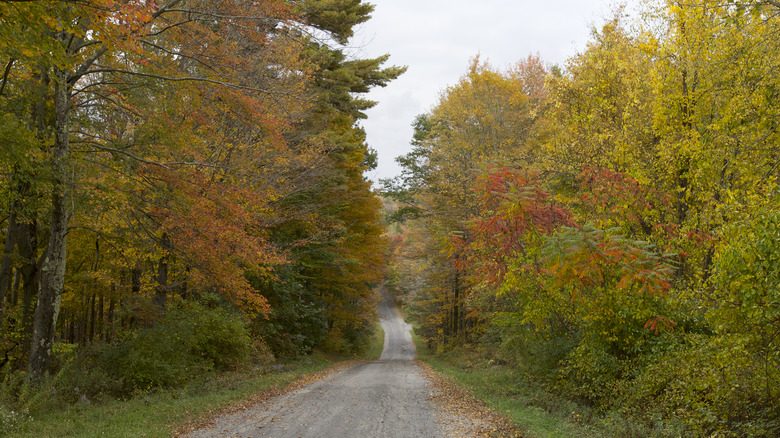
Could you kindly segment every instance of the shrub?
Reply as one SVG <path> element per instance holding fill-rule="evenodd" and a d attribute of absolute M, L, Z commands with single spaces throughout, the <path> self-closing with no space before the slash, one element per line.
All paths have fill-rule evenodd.
<path fill-rule="evenodd" d="M 608 351 L 605 344 L 583 342 L 572 350 L 565 361 L 564 366 L 559 370 L 560 386 L 563 391 L 571 396 L 583 399 L 593 403 L 600 403 L 612 395 L 625 369 L 626 364 Z"/>
<path fill-rule="evenodd" d="M 198 305 L 194 305 L 189 308 L 183 308 L 173 313 L 166 319 L 171 331 L 181 335 L 183 343 L 191 356 L 199 357 L 207 368 L 222 371 L 233 369 L 237 366 L 249 360 L 252 349 L 252 341 L 244 321 L 240 315 L 219 307 L 207 308 Z"/>
<path fill-rule="evenodd" d="M 567 332 L 559 327 L 551 325 L 549 331 L 538 331 L 531 324 L 525 324 L 514 314 L 497 315 L 487 334 L 500 339 L 500 353 L 502 357 L 507 359 L 521 368 L 526 372 L 549 383 L 557 379 L 557 371 L 560 365 L 576 345 L 578 340 L 576 335 Z"/>
<path fill-rule="evenodd" d="M 744 335 L 715 336 L 688 335 L 684 347 L 659 356 L 623 392 L 621 397 L 615 399 L 615 404 L 628 413 L 644 416 L 645 421 L 662 429 L 681 423 L 691 436 L 740 436 L 769 437 L 780 436 L 780 417 L 772 405 L 767 403 L 765 398 L 766 382 L 761 371 L 762 364 L 751 353 Z"/>
<path fill-rule="evenodd" d="M 136 337 L 128 342 L 126 352 L 119 360 L 120 373 L 126 384 L 135 389 L 144 389 L 179 386 L 204 372 L 212 370 L 222 371 L 230 369 L 248 360 L 253 346 L 244 322 L 239 315 L 220 307 L 209 307 L 194 303 L 186 303 L 180 307 L 169 311 L 165 319 L 153 327 L 139 332 Z"/>
<path fill-rule="evenodd" d="M 177 387 L 207 372 L 229 370 L 249 361 L 255 348 L 241 315 L 219 306 L 187 302 L 168 311 L 165 318 L 152 327 L 139 330 L 129 334 L 123 341 L 111 344 L 95 344 L 83 350 L 57 378 L 57 398 L 68 403 L 78 402 L 83 396 L 91 399 L 102 396 L 125 397 L 136 391 L 143 391 L 159 388 Z"/>

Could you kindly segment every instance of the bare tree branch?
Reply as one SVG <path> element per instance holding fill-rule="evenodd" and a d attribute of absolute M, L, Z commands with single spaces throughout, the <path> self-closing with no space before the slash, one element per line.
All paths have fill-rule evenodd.
<path fill-rule="evenodd" d="M 0 85 L 0 96 L 2 96 L 2 94 L 5 88 L 9 74 L 15 60 L 14 58 L 11 58 L 5 68 L 2 80 L 2 85 Z"/>
<path fill-rule="evenodd" d="M 166 169 L 170 168 L 165 164 L 152 161 L 144 159 L 140 157 L 125 150 L 113 148 L 101 145 L 93 142 L 88 142 L 91 146 L 97 149 L 109 152 L 125 155 L 137 161 L 142 163 L 161 167 Z"/>
<path fill-rule="evenodd" d="M 191 19 L 186 20 L 175 23 L 170 24 L 154 32 L 144 35 L 145 37 L 149 37 L 158 36 L 170 29 L 190 23 L 196 21 Z"/>
<path fill-rule="evenodd" d="M 200 10 L 190 9 L 170 9 L 170 12 L 178 12 L 218 19 L 245 20 L 250 20 L 266 22 L 271 21 L 276 21 L 271 18 L 263 16 L 250 16 L 238 15 L 222 14 Z"/>
<path fill-rule="evenodd" d="M 168 54 L 177 56 L 194 61 L 199 64 L 212 71 L 216 71 L 216 69 L 201 59 L 197 57 L 183 53 L 179 51 L 175 51 L 171 50 L 147 40 L 141 40 L 141 42 Z"/>
<path fill-rule="evenodd" d="M 277 92 L 223 81 L 214 79 L 188 76 L 189 77 L 173 77 L 135 71 L 111 68 L 101 68 L 85 72 L 85 75 L 99 73 L 118 73 L 150 78 L 174 82 L 200 82 L 223 86 L 227 88 L 258 92 L 270 95 L 276 94 L 281 95 L 289 95 L 289 93 L 283 92 Z"/>
<path fill-rule="evenodd" d="M 77 71 L 71 75 L 69 82 L 72 86 L 78 79 L 85 75 L 91 66 L 102 56 L 108 51 L 108 47 L 103 47 L 96 51 L 91 57 L 84 61 Z"/>
<path fill-rule="evenodd" d="M 172 0 L 160 8 L 156 12 L 152 14 L 152 18 L 155 19 L 159 17 L 161 15 L 169 11 L 170 7 L 171 8 L 182 1 L 183 0 Z"/>

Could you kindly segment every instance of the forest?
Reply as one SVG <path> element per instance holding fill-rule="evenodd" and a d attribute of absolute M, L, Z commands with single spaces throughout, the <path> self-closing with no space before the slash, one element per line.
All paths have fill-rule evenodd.
<path fill-rule="evenodd" d="M 392 213 L 389 287 L 403 300 L 421 340 L 434 352 L 465 358 L 463 351 L 476 350 L 489 366 L 507 365 L 516 379 L 531 379 L 553 392 L 589 406 L 603 419 L 629 418 L 635 427 L 616 436 L 780 437 L 780 45 L 780 4 L 774 1 L 709 0 L 675 1 L 642 2 L 640 14 L 629 17 L 624 8 L 595 30 L 586 48 L 562 65 L 550 65 L 534 54 L 503 70 L 476 57 L 460 80 L 443 90 L 436 105 L 414 121 L 413 151 L 397 159 L 404 173 L 383 183 Z"/>
<path fill-rule="evenodd" d="M 373 87 L 382 87 L 405 71 L 403 67 L 384 66 L 389 56 L 363 60 L 345 47 L 356 26 L 368 19 L 374 7 L 359 0 L 270 0 L 261 2 L 190 0 L 74 0 L 18 1 L 0 1 L 0 231 L 3 247 L 0 268 L 0 422 L 5 430 L 13 425 L 11 414 L 31 405 L 34 393 L 75 402 L 106 396 L 122 398 L 157 388 L 177 387 L 202 375 L 310 353 L 314 347 L 345 355 L 362 349 L 375 328 L 373 289 L 381 281 L 387 253 L 379 199 L 362 174 L 377 163 L 359 122 L 375 103 L 363 97 Z"/>
<path fill-rule="evenodd" d="M 0 0 L 0 435 L 20 430 L 42 406 L 81 406 L 106 400 L 126 401 L 237 370 L 274 374 L 277 364 L 325 351 L 345 358 L 366 349 L 375 333 L 376 287 L 384 283 L 403 305 L 422 347 L 438 355 L 478 356 L 492 367 L 504 367 L 517 382 L 536 382 L 550 392 L 589 408 L 604 421 L 629 421 L 631 433 L 614 426 L 616 436 L 780 437 L 780 3 L 775 0 L 649 0 L 636 3 L 638 15 L 621 8 L 595 29 L 586 48 L 562 65 L 551 65 L 538 53 L 502 70 L 475 56 L 460 80 L 442 90 L 438 104 L 415 119 L 411 153 L 397 158 L 403 173 L 375 190 L 364 174 L 378 163 L 360 123 L 375 103 L 365 95 L 403 75 L 405 67 L 388 65 L 389 55 L 365 59 L 348 43 L 374 8 L 361 0 Z"/>

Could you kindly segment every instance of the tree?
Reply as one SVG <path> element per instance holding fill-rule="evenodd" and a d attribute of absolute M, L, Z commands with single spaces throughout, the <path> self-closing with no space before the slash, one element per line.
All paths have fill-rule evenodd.
<path fill-rule="evenodd" d="M 314 102 L 299 125 L 285 135 L 293 149 L 304 149 L 316 145 L 317 154 L 314 162 L 293 172 L 288 179 L 295 188 L 278 200 L 279 208 L 286 211 L 286 218 L 276 226 L 276 236 L 282 243 L 295 239 L 302 243 L 291 250 L 292 261 L 309 294 L 309 301 L 323 303 L 329 331 L 327 341 L 331 348 L 345 350 L 361 348 L 371 328 L 369 321 L 373 311 L 370 294 L 382 277 L 385 251 L 384 228 L 379 219 L 380 203 L 362 173 L 369 168 L 369 149 L 365 141 L 365 134 L 358 122 L 375 103 L 359 97 L 375 86 L 384 86 L 406 70 L 401 67 L 382 67 L 389 57 L 351 60 L 339 49 L 311 41 L 305 54 L 313 62 Z"/>
<path fill-rule="evenodd" d="M 551 117 L 554 121 L 548 128 L 553 131 L 549 143 L 552 148 L 544 158 L 552 161 L 545 167 L 561 172 L 579 173 L 582 165 L 605 168 L 613 171 L 626 173 L 642 182 L 647 182 L 655 178 L 651 165 L 657 152 L 657 140 L 653 131 L 653 111 L 656 91 L 652 88 L 652 58 L 628 32 L 617 17 L 605 24 L 600 32 L 593 32 L 592 40 L 584 51 L 568 61 L 567 74 L 553 78 L 550 85 Z"/>

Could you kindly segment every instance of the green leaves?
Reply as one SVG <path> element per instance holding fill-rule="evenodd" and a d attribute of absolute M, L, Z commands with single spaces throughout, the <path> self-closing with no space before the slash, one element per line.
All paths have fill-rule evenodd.
<path fill-rule="evenodd" d="M 722 304 L 712 312 L 716 324 L 726 331 L 747 331 L 771 337 L 780 335 L 780 212 L 771 207 L 757 213 L 753 219 L 731 226 L 725 234 L 741 240 L 723 248 L 716 256 L 713 282 L 722 293 Z M 780 354 L 780 346 L 775 346 L 776 354 Z"/>

